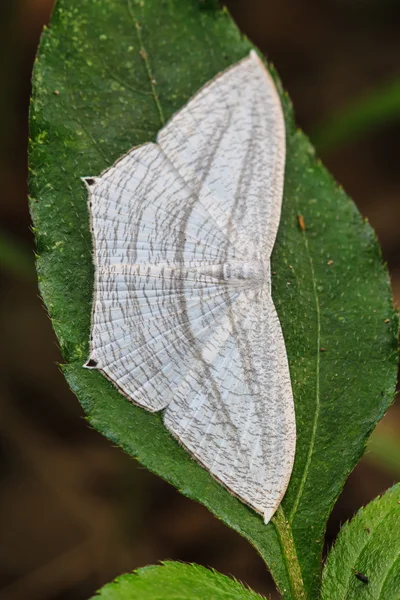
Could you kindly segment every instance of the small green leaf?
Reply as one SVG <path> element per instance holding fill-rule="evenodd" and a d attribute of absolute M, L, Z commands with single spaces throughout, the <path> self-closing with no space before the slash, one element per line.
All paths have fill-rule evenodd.
<path fill-rule="evenodd" d="M 79 178 L 99 174 L 133 146 L 153 140 L 164 122 L 213 76 L 249 53 L 251 43 L 242 37 L 226 11 L 194 0 L 57 0 L 50 29 L 43 34 L 34 73 L 31 118 L 31 206 L 36 232 L 41 292 L 48 309 L 66 361 L 64 372 L 94 427 L 191 498 L 203 503 L 219 518 L 249 540 L 266 560 L 284 599 L 316 599 L 320 590 L 321 556 L 326 521 L 345 480 L 364 450 L 366 439 L 393 399 L 397 368 L 397 316 L 392 307 L 390 285 L 375 236 L 348 197 L 316 159 L 310 142 L 295 126 L 290 102 L 272 68 L 282 102 L 287 128 L 287 158 L 282 219 L 272 259 L 273 297 L 283 328 L 288 354 L 296 406 L 297 444 L 295 464 L 287 494 L 273 521 L 266 527 L 261 517 L 227 492 L 179 446 L 165 430 L 160 414 L 151 414 L 128 402 L 100 373 L 81 368 L 88 355 L 93 278 L 92 251 L 86 192 Z"/>
<path fill-rule="evenodd" d="M 358 512 L 351 522 L 344 525 L 339 534 L 335 545 L 329 554 L 323 575 L 322 598 L 328 600 L 399 600 L 400 596 L 400 484 L 396 484 L 381 497 L 376 499 Z"/>
<path fill-rule="evenodd" d="M 104 586 L 92 600 L 99 598 L 103 600 L 203 600 L 207 599 L 220 600 L 262 600 L 262 597 L 245 587 L 240 583 L 215 571 L 207 569 L 198 565 L 190 565 L 169 561 L 160 566 L 151 566 L 139 569 L 133 573 L 120 576 L 113 582 Z"/>

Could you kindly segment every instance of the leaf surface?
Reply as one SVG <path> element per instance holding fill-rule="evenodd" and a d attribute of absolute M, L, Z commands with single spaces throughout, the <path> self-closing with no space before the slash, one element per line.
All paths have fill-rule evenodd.
<path fill-rule="evenodd" d="M 322 596 L 324 600 L 399 600 L 400 593 L 400 484 L 396 484 L 384 494 L 359 511 L 352 521 L 344 525 L 339 534 L 334 547 L 329 553 L 323 576 Z M 367 580 L 362 581 L 359 574 L 363 575 Z"/>
<path fill-rule="evenodd" d="M 161 566 L 150 566 L 139 569 L 133 573 L 122 575 L 113 582 L 104 586 L 92 600 L 98 598 L 104 600 L 202 600 L 209 598 L 216 600 L 261 600 L 262 597 L 245 587 L 240 583 L 228 577 L 200 566 L 167 561 Z"/>
<path fill-rule="evenodd" d="M 296 407 L 297 447 L 294 470 L 288 490 L 274 521 L 265 527 L 261 517 L 228 493 L 167 434 L 159 415 L 150 414 L 128 402 L 100 373 L 81 368 L 88 355 L 93 272 L 86 192 L 80 178 L 99 174 L 133 146 L 153 140 L 164 122 L 213 76 L 249 53 L 252 44 L 241 36 L 226 11 L 192 0 L 57 0 L 50 28 L 43 33 L 34 74 L 31 116 L 31 205 L 39 256 L 37 264 L 41 291 L 55 328 L 66 363 L 63 372 L 81 402 L 92 425 L 151 470 L 175 485 L 182 493 L 206 505 L 215 515 L 250 541 L 265 559 L 284 598 L 315 598 L 319 595 L 321 552 L 326 521 L 345 480 L 364 450 L 366 438 L 393 398 L 397 360 L 396 349 L 397 319 L 392 307 L 389 281 L 375 236 L 348 197 L 316 159 L 308 139 L 295 127 L 290 103 L 272 69 L 282 99 L 287 129 L 287 158 L 282 219 L 272 260 L 274 300 L 286 340 Z"/>

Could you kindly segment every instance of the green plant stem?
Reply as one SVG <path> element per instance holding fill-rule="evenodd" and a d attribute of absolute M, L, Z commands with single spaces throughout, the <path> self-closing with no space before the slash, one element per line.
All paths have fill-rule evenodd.
<path fill-rule="evenodd" d="M 33 254 L 30 254 L 29 249 L 23 243 L 12 238 L 9 234 L 0 231 L 0 269 L 23 281 L 35 281 L 35 276 Z"/>
<path fill-rule="evenodd" d="M 313 130 L 310 135 L 312 141 L 319 151 L 328 151 L 350 141 L 368 133 L 373 129 L 391 120 L 400 118 L 400 80 L 395 80 L 380 89 L 372 92 L 354 101 Z"/>
<path fill-rule="evenodd" d="M 368 443 L 366 457 L 370 463 L 372 463 L 382 468 L 396 478 L 400 478 L 400 442 L 393 431 L 381 429 L 374 431 Z"/>
<path fill-rule="evenodd" d="M 285 516 L 282 506 L 279 506 L 272 520 L 274 526 L 278 534 L 291 587 L 291 592 L 293 600 L 307 600 L 307 596 L 304 585 L 291 527 Z"/>

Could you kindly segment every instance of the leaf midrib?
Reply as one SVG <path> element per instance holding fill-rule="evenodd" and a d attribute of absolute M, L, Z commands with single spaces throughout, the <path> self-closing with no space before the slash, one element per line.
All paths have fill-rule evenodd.
<path fill-rule="evenodd" d="M 399 562 L 400 556 L 400 551 L 399 551 L 396 557 L 391 566 L 388 570 L 384 578 L 380 587 L 380 593 L 379 591 L 380 595 L 384 589 L 386 582 L 393 571 L 400 565 L 396 564 Z"/>
<path fill-rule="evenodd" d="M 305 243 L 306 252 L 309 260 L 312 284 L 315 303 L 317 324 L 316 371 L 315 409 L 313 423 L 312 432 L 309 445 L 306 462 L 300 482 L 296 498 L 291 511 L 288 516 L 289 523 L 292 523 L 296 514 L 304 489 L 308 475 L 314 450 L 320 411 L 320 375 L 321 321 L 321 317 L 320 306 L 315 273 L 307 236 L 306 229 L 301 233 Z M 299 214 L 297 199 L 295 201 L 297 213 Z"/>

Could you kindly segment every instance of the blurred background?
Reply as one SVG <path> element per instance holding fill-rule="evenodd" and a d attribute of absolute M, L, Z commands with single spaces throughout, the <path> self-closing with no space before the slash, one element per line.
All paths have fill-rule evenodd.
<path fill-rule="evenodd" d="M 278 598 L 263 563 L 249 544 L 214 518 L 205 508 L 179 495 L 172 487 L 146 471 L 86 425 L 79 405 L 56 366 L 61 359 L 54 333 L 38 295 L 33 266 L 33 245 L 27 202 L 27 115 L 30 92 L 30 74 L 41 30 L 48 21 L 54 0 L 0 0 L 0 171 L 1 191 L 0 214 L 0 323 L 2 343 L 0 362 L 0 600 L 84 600 L 117 574 L 167 558 L 200 563 L 239 578 L 261 593 Z M 241 29 L 272 59 L 293 101 L 298 123 L 314 141 L 320 156 L 375 228 L 392 276 L 395 302 L 400 300 L 400 54 L 400 3 L 396 0 L 230 0 L 226 3 Z M 341 524 L 364 504 L 400 479 L 400 406 L 393 406 L 376 430 L 364 458 L 349 479 L 329 522 L 327 542 L 330 546 Z"/>

